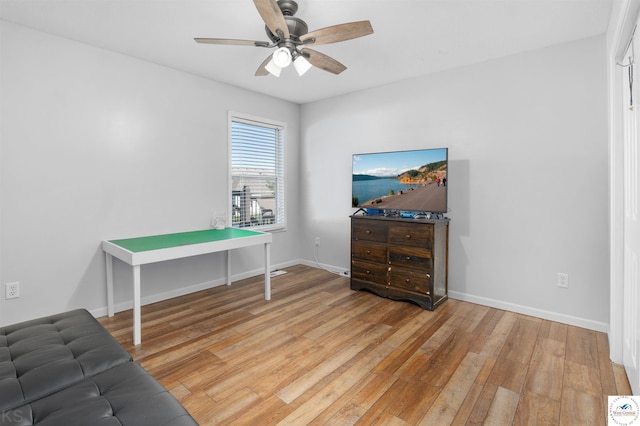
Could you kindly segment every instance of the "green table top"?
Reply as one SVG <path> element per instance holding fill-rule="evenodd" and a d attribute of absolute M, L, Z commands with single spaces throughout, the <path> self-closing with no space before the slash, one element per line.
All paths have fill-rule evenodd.
<path fill-rule="evenodd" d="M 211 229 L 196 231 L 141 237 L 132 238 L 126 239 L 110 240 L 110 242 L 128 250 L 132 252 L 140 252 L 181 246 L 195 244 L 204 243 L 251 236 L 260 235 L 261 233 L 244 229 L 232 228 L 226 228 L 221 230 Z"/>

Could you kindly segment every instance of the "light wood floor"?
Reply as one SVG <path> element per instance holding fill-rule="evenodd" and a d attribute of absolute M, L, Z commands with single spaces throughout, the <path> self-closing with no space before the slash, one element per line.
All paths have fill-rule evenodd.
<path fill-rule="evenodd" d="M 175 396 L 201 425 L 227 424 L 250 425 L 288 424 L 293 425 L 431 425 L 466 424 L 507 425 L 512 424 L 607 425 L 607 395 L 632 394 L 622 367 L 609 362 L 606 334 L 450 299 L 431 313 L 410 303 L 390 301 L 365 292 L 350 291 L 349 280 L 315 268 L 296 266 L 272 280 L 272 301 L 264 301 L 261 276 L 143 307 L 142 346 L 131 346 L 131 311 L 98 319 L 138 361 Z"/>

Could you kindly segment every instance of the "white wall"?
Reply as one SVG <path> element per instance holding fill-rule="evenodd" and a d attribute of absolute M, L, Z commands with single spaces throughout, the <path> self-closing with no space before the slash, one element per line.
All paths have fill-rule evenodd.
<path fill-rule="evenodd" d="M 353 153 L 436 147 L 449 147 L 450 262 L 449 267 L 450 296 L 604 331 L 609 319 L 607 110 L 605 40 L 602 36 L 525 53 L 302 106 L 301 212 L 303 216 L 301 246 L 304 258 L 313 259 L 313 237 L 320 236 L 319 262 L 340 269 L 349 269 L 349 234 L 351 159 Z M 570 274 L 569 290 L 556 287 L 557 272 Z"/>
<path fill-rule="evenodd" d="M 100 244 L 101 240 L 207 228 L 214 211 L 225 211 L 228 202 L 227 111 L 232 110 L 288 123 L 287 157 L 288 189 L 288 231 L 274 234 L 271 262 L 276 265 L 297 258 L 298 202 L 299 106 L 190 75 L 128 57 L 0 21 L 1 120 L 0 165 L 0 283 L 20 281 L 21 298 L 4 301 L 4 285 L 0 305 L 0 323 L 4 324 L 83 306 L 96 314 L 105 313 L 106 300 L 104 260 Z M 142 295 L 148 302 L 168 294 L 205 287 L 224 276 L 222 256 L 216 254 L 142 267 Z M 116 265 L 116 303 L 123 309 L 131 299 L 129 268 L 118 261 Z M 245 249 L 232 265 L 235 274 L 260 270 L 263 260 L 261 249 Z"/>
<path fill-rule="evenodd" d="M 21 281 L 22 298 L 6 301 L 0 296 L 0 323 L 4 324 L 81 306 L 101 315 L 106 305 L 104 262 L 99 243 L 104 239 L 208 227 L 212 211 L 225 210 L 227 199 L 227 110 L 232 110 L 288 122 L 289 135 L 287 149 L 289 231 L 275 234 L 271 261 L 282 266 L 303 258 L 313 262 L 313 238 L 320 235 L 319 262 L 340 269 L 349 269 L 349 233 L 351 157 L 352 153 L 447 146 L 450 154 L 450 295 L 604 331 L 609 313 L 606 69 L 604 36 L 579 41 L 424 77 L 303 106 L 299 106 L 0 21 L 0 282 Z M 143 295 L 147 301 L 212 284 L 223 276 L 221 255 L 212 255 L 143 267 Z M 130 299 L 128 267 L 116 264 L 116 301 L 122 309 Z M 233 266 L 236 273 L 259 271 L 263 259 L 259 250 L 246 250 Z M 570 273 L 570 289 L 555 287 L 556 272 Z"/>

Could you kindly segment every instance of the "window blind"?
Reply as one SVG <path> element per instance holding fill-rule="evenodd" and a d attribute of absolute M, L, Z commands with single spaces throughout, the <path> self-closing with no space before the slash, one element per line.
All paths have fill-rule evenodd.
<path fill-rule="evenodd" d="M 232 226 L 241 228 L 252 227 L 277 228 L 283 227 L 285 222 L 284 205 L 283 126 L 266 122 L 260 122 L 234 117 L 231 122 L 231 166 L 232 200 Z"/>

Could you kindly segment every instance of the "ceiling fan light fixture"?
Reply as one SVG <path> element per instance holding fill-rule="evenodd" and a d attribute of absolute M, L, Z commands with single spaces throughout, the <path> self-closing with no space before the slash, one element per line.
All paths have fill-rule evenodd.
<path fill-rule="evenodd" d="M 286 47 L 279 47 L 273 54 L 273 60 L 274 64 L 281 68 L 286 68 L 290 63 L 291 65 L 292 57 L 290 50 Z"/>
<path fill-rule="evenodd" d="M 312 68 L 312 64 L 304 57 L 300 54 L 293 62 L 294 67 L 296 70 L 299 76 L 301 76 L 305 74 L 308 70 Z"/>
<path fill-rule="evenodd" d="M 264 76 L 269 73 L 279 78 L 283 68 L 287 67 L 293 62 L 299 76 L 303 75 L 313 66 L 317 68 L 337 75 L 346 70 L 346 66 L 332 58 L 320 52 L 306 48 L 310 45 L 316 46 L 340 42 L 373 34 L 373 30 L 370 21 L 358 21 L 335 25 L 309 32 L 306 22 L 294 16 L 298 10 L 297 0 L 253 0 L 255 6 L 265 25 L 265 30 L 271 42 L 265 41 L 218 38 L 195 38 L 196 43 L 262 47 L 270 49 L 277 46 L 277 50 L 263 60 L 255 72 L 254 76 Z M 304 48 L 305 52 L 303 58 L 300 50 Z"/>
<path fill-rule="evenodd" d="M 279 66 L 275 64 L 273 57 L 267 64 L 264 68 L 271 74 L 276 77 L 279 77 L 282 70 L 282 67 Z"/>

